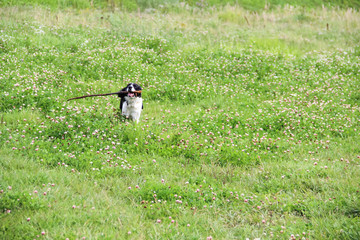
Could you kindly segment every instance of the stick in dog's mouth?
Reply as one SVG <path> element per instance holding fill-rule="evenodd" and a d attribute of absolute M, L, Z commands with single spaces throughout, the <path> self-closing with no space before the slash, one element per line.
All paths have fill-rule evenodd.
<path fill-rule="evenodd" d="M 133 94 L 131 95 L 136 96 L 141 93 L 141 90 L 139 91 L 130 92 L 126 91 L 121 91 L 112 93 L 98 94 L 85 95 L 85 96 L 71 98 L 66 101 L 68 101 L 72 100 L 85 98 L 90 97 L 102 96 L 115 95 L 123 95 L 128 94 L 129 97 L 129 94 Z"/>

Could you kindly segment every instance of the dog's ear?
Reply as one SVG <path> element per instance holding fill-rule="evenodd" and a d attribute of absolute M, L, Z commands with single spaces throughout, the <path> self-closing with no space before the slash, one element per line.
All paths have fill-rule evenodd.
<path fill-rule="evenodd" d="M 117 93 L 118 97 L 122 98 L 123 97 L 127 95 L 123 93 L 118 93 L 118 95 Z M 127 87 L 124 88 L 119 91 L 123 92 L 127 91 Z"/>
<path fill-rule="evenodd" d="M 137 84 L 133 84 L 134 87 L 136 91 L 139 91 L 143 89 Z"/>
<path fill-rule="evenodd" d="M 143 89 L 137 84 L 133 84 L 134 87 L 136 91 L 140 91 Z M 141 93 L 137 93 L 137 95 L 136 96 L 141 98 L 141 96 L 142 98 Z"/>

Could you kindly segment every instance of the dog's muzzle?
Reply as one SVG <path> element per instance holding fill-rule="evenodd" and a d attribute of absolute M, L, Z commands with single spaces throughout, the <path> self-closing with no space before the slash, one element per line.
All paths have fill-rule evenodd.
<path fill-rule="evenodd" d="M 133 98 L 133 97 L 137 97 L 141 94 L 137 92 L 128 91 L 127 96 Z"/>

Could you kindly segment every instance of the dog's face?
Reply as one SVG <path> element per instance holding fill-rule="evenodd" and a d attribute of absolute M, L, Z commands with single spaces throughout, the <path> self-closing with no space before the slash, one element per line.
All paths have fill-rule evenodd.
<path fill-rule="evenodd" d="M 129 92 L 128 93 L 127 96 L 130 97 L 139 97 L 141 96 L 141 92 L 140 94 L 136 94 L 133 92 L 137 91 L 141 91 L 142 89 L 138 84 L 134 83 L 130 83 L 125 87 L 125 91 Z"/>

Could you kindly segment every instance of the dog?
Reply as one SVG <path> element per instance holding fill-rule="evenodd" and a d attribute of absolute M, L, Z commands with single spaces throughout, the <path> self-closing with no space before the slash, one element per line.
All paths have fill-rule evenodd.
<path fill-rule="evenodd" d="M 120 108 L 123 116 L 134 121 L 138 123 L 140 118 L 143 107 L 143 100 L 141 96 L 141 93 L 135 91 L 141 91 L 142 89 L 138 84 L 132 83 L 130 83 L 124 88 L 120 90 L 128 93 L 124 94 L 120 94 L 119 92 L 118 97 L 122 98 L 121 99 L 120 104 Z"/>

